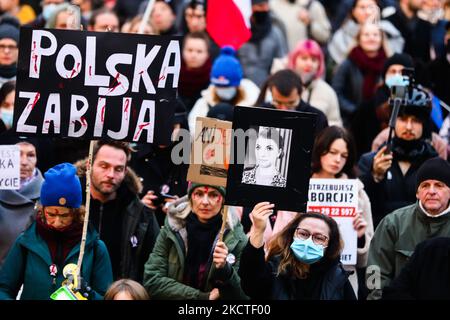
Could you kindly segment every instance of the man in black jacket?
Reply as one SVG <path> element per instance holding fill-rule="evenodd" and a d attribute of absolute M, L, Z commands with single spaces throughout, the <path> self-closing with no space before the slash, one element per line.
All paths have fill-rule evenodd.
<path fill-rule="evenodd" d="M 408 97 L 406 105 L 401 106 L 396 121 L 392 146 L 392 150 L 387 150 L 387 146 L 383 145 L 377 152 L 370 152 L 362 155 L 358 164 L 361 174 L 360 178 L 371 201 L 374 227 L 389 213 L 399 208 L 412 204 L 416 201 L 416 187 L 415 182 L 418 169 L 425 161 L 438 155 L 429 142 L 431 135 L 430 124 L 431 103 L 424 91 L 416 89 Z"/>
<path fill-rule="evenodd" d="M 292 70 L 285 69 L 277 72 L 270 77 L 268 79 L 264 87 L 261 91 L 261 95 L 258 99 L 258 103 L 264 101 L 265 95 L 269 92 L 272 99 L 270 105 L 264 105 L 267 107 L 273 107 L 279 110 L 288 110 L 313 113 L 317 115 L 316 126 L 316 135 L 324 128 L 328 127 L 328 121 L 325 114 L 320 110 L 310 105 L 301 99 L 302 89 L 303 91 L 301 78 Z"/>
<path fill-rule="evenodd" d="M 144 265 L 152 250 L 159 232 L 159 227 L 154 212 L 143 204 L 139 199 L 138 195 L 143 187 L 137 176 L 127 165 L 132 150 L 127 142 L 113 141 L 105 141 L 99 140 L 94 147 L 90 189 L 91 193 L 90 212 L 89 220 L 97 230 L 101 240 L 105 241 L 111 260 L 114 280 L 122 278 L 130 278 L 142 283 Z M 79 175 L 86 176 L 85 161 L 77 163 Z"/>

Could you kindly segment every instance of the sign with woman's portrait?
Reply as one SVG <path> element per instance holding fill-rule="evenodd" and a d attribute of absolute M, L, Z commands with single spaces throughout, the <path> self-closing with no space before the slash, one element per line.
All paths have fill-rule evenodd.
<path fill-rule="evenodd" d="M 227 180 L 227 189 L 226 204 L 251 207 L 262 201 L 268 201 L 275 204 L 276 210 L 305 211 L 307 203 L 311 153 L 313 145 L 316 119 L 315 114 L 292 111 L 284 111 L 272 109 L 251 107 L 235 107 L 233 122 L 233 137 L 231 145 L 231 156 Z"/>

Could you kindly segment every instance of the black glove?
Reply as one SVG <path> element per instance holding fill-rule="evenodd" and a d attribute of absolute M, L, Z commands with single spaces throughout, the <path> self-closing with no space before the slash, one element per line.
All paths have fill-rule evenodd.
<path fill-rule="evenodd" d="M 84 279 L 84 278 L 80 276 L 78 280 L 78 283 L 79 287 L 77 291 L 84 297 L 88 299 L 89 300 L 92 298 L 93 294 L 92 289 Z"/>

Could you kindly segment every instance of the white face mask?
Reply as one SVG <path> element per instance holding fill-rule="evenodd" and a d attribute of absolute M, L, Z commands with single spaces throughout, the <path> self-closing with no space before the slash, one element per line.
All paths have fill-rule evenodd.
<path fill-rule="evenodd" d="M 216 87 L 216 93 L 221 100 L 225 101 L 229 101 L 233 99 L 236 95 L 237 92 L 237 88 L 235 87 Z"/>

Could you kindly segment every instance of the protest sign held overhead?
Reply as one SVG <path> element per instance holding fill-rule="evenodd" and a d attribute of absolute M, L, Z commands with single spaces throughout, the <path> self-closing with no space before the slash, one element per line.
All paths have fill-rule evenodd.
<path fill-rule="evenodd" d="M 204 183 L 226 187 L 227 173 L 230 158 L 230 153 L 232 132 L 231 128 L 233 123 L 210 118 L 197 117 L 196 122 L 196 128 L 191 153 L 191 160 L 188 172 L 187 180 L 199 183 Z"/>
<path fill-rule="evenodd" d="M 0 190 L 16 190 L 20 188 L 20 150 L 19 146 L 15 145 L 0 145 Z"/>
<path fill-rule="evenodd" d="M 116 140 L 164 144 L 169 143 L 173 125 L 176 92 L 178 85 L 180 66 L 180 49 L 179 38 L 117 33 L 107 33 L 67 30 L 52 30 L 21 28 L 16 95 L 13 130 L 23 135 L 59 136 L 88 139 L 110 138 Z"/>
<path fill-rule="evenodd" d="M 357 234 L 353 227 L 353 218 L 355 217 L 358 205 L 358 188 L 356 179 L 317 179 L 311 178 L 309 184 L 308 205 L 307 210 L 318 212 L 329 216 L 336 220 L 342 237 L 344 242 L 343 252 L 341 254 L 341 263 L 348 265 L 355 265 L 357 257 Z"/>

